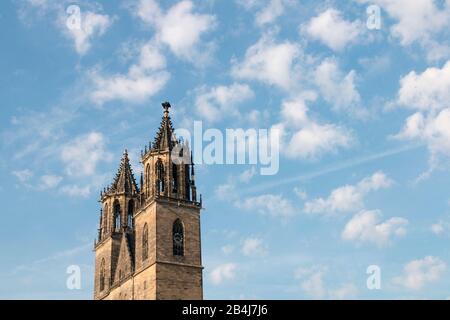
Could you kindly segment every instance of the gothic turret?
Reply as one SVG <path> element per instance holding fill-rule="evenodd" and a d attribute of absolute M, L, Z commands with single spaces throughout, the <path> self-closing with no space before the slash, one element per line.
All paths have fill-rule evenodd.
<path fill-rule="evenodd" d="M 162 105 L 164 109 L 164 114 L 158 131 L 154 140 L 153 146 L 149 146 L 151 150 L 165 150 L 167 149 L 172 150 L 173 146 L 178 143 L 174 137 L 174 132 L 172 123 L 169 114 L 169 110 L 171 106 L 169 102 L 163 102 Z"/>

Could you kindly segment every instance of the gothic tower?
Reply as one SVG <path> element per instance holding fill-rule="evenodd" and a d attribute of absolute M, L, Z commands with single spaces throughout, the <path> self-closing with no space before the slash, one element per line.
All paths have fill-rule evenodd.
<path fill-rule="evenodd" d="M 201 197 L 198 202 L 195 181 L 194 166 L 188 145 L 176 139 L 169 113 L 170 103 L 162 103 L 164 110 L 162 120 L 154 141 L 140 153 L 144 171 L 140 178 L 140 189 L 137 185 L 125 150 L 118 172 L 111 186 L 102 191 L 100 201 L 102 205 L 98 236 L 95 246 L 95 280 L 94 299 L 203 299 L 200 221 Z"/>

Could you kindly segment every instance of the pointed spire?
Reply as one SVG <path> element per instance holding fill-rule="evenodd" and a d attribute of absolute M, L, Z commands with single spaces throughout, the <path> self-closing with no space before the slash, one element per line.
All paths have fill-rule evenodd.
<path fill-rule="evenodd" d="M 171 106 L 169 102 L 165 102 L 161 104 L 164 110 L 164 111 L 162 120 L 154 141 L 152 146 L 152 150 L 163 150 L 167 149 L 171 150 L 174 144 L 178 143 L 173 137 L 173 133 L 174 131 L 169 113 Z"/>
<path fill-rule="evenodd" d="M 133 194 L 138 193 L 139 189 L 136 183 L 131 167 L 129 159 L 127 150 L 125 150 L 123 154 L 119 168 L 114 180 L 110 187 L 108 187 L 108 192 L 123 192 Z"/>

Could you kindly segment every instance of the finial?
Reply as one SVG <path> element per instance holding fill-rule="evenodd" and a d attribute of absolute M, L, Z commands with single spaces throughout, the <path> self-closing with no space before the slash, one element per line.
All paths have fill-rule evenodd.
<path fill-rule="evenodd" d="M 171 107 L 170 103 L 168 102 L 164 102 L 163 104 L 162 102 L 162 106 L 164 109 L 164 117 L 168 117 L 169 111 L 169 110 Z"/>

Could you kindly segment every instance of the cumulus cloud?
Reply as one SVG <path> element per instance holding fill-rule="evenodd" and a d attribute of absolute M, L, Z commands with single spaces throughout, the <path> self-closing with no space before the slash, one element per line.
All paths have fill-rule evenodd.
<path fill-rule="evenodd" d="M 305 294 L 315 299 L 325 299 L 342 300 L 355 298 L 358 291 L 356 287 L 351 283 L 345 283 L 336 288 L 329 288 L 325 281 L 325 277 L 328 272 L 327 268 L 320 266 L 314 266 L 312 267 L 301 267 L 295 270 L 294 275 L 296 279 L 300 280 L 300 287 Z"/>
<path fill-rule="evenodd" d="M 440 220 L 435 223 L 433 223 L 430 227 L 430 231 L 436 235 L 439 236 L 445 235 L 450 233 L 450 222 L 444 220 Z"/>
<path fill-rule="evenodd" d="M 286 198 L 281 195 L 271 194 L 264 194 L 259 196 L 249 197 L 235 202 L 235 206 L 241 209 L 248 211 L 252 211 L 262 215 L 267 215 L 277 217 L 282 217 L 287 218 L 293 216 L 296 212 L 294 205 Z"/>
<path fill-rule="evenodd" d="M 107 15 L 88 11 L 87 12 L 81 11 L 80 16 L 80 23 L 79 27 L 64 28 L 65 34 L 73 40 L 75 48 L 78 54 L 83 55 L 87 53 L 91 47 L 93 39 L 101 36 L 109 29 L 112 24 L 114 19 Z"/>
<path fill-rule="evenodd" d="M 414 71 L 412 71 L 400 80 L 400 89 L 398 93 L 398 104 L 408 108 L 424 111 L 439 110 L 450 107 L 450 61 L 449 61 L 441 68 L 431 67 L 419 74 Z"/>
<path fill-rule="evenodd" d="M 430 160 L 429 158 L 430 167 L 429 171 L 420 177 L 423 178 L 427 176 L 432 171 L 442 163 L 445 165 L 450 156 L 450 108 L 441 110 L 437 115 L 431 114 L 426 116 L 419 112 L 412 115 L 406 119 L 405 124 L 400 133 L 395 136 L 395 138 L 403 140 L 421 141 L 426 144 L 430 154 Z"/>
<path fill-rule="evenodd" d="M 345 185 L 333 190 L 327 198 L 319 198 L 311 200 L 305 203 L 304 211 L 308 213 L 331 215 L 338 213 L 345 213 L 358 211 L 364 207 L 364 197 L 370 192 L 390 187 L 393 182 L 386 174 L 380 171 L 375 173 L 371 176 L 367 177 L 363 179 L 355 185 Z"/>
<path fill-rule="evenodd" d="M 71 197 L 78 197 L 85 198 L 89 196 L 91 192 L 91 188 L 89 185 L 81 187 L 77 185 L 66 185 L 68 186 L 63 186 L 60 190 L 62 193 Z"/>
<path fill-rule="evenodd" d="M 400 217 L 394 217 L 385 221 L 381 221 L 382 213 L 376 209 L 372 211 L 363 211 L 355 215 L 346 225 L 341 235 L 344 240 L 350 241 L 354 241 L 358 243 L 371 243 L 381 247 L 389 244 L 393 237 L 400 237 L 406 235 L 406 227 L 408 224 L 408 220 Z"/>
<path fill-rule="evenodd" d="M 367 112 L 361 105 L 361 97 L 356 86 L 356 72 L 352 70 L 346 74 L 341 70 L 336 60 L 331 58 L 322 61 L 314 71 L 314 81 L 322 95 L 325 101 L 329 103 L 335 111 L 345 111 L 352 115 L 360 117 L 366 116 Z"/>
<path fill-rule="evenodd" d="M 427 256 L 426 258 L 411 261 L 405 265 L 403 270 L 403 274 L 393 279 L 394 283 L 408 289 L 416 291 L 421 290 L 425 286 L 431 283 L 438 281 L 443 275 L 447 268 L 446 264 L 442 260 L 437 257 Z"/>
<path fill-rule="evenodd" d="M 391 33 L 401 40 L 402 45 L 409 45 L 414 42 L 419 41 L 428 41 L 437 33 L 443 30 L 450 25 L 450 3 L 447 1 L 440 7 L 435 0 L 417 0 L 412 2 L 408 0 L 357 0 L 363 3 L 377 4 L 382 7 L 396 22 L 391 28 Z"/>
<path fill-rule="evenodd" d="M 300 97 L 293 99 L 284 101 L 281 108 L 281 117 L 282 122 L 275 125 L 274 128 L 279 129 L 282 134 L 283 151 L 288 158 L 299 159 L 315 160 L 328 153 L 334 153 L 340 149 L 344 149 L 349 147 L 353 144 L 355 139 L 350 131 L 343 127 L 335 124 L 325 123 L 321 123 L 311 118 L 308 114 L 309 110 L 306 104 L 307 100 L 315 100 L 317 96 L 313 95 L 309 97 Z"/>
<path fill-rule="evenodd" d="M 261 27 L 272 23 L 276 21 L 279 17 L 283 15 L 287 7 L 293 5 L 295 2 L 292 0 L 265 0 L 261 1 L 249 0 L 235 0 L 237 4 L 243 7 L 247 10 L 251 10 L 255 12 L 255 24 Z"/>
<path fill-rule="evenodd" d="M 165 70 L 166 64 L 166 60 L 156 45 L 150 41 L 141 46 L 138 62 L 132 65 L 129 69 L 127 74 L 119 74 L 107 75 L 102 73 L 96 69 L 90 71 L 88 75 L 93 84 L 93 89 L 90 95 L 92 101 L 100 105 L 113 100 L 121 100 L 135 103 L 144 101 L 158 92 L 164 87 L 170 78 L 170 74 Z"/>
<path fill-rule="evenodd" d="M 194 2 L 185 0 L 177 3 L 171 7 L 165 12 L 156 0 L 140 0 L 137 5 L 133 7 L 133 11 L 142 21 L 151 25 L 156 31 L 155 39 L 162 44 L 167 45 L 170 49 L 177 57 L 191 61 L 207 59 L 210 52 L 207 45 L 202 45 L 201 39 L 203 35 L 214 28 L 216 24 L 216 20 L 215 16 L 206 14 L 194 13 Z"/>
<path fill-rule="evenodd" d="M 291 88 L 295 82 L 298 75 L 296 71 L 296 61 L 300 55 L 300 49 L 298 45 L 289 41 L 279 42 L 275 41 L 272 35 L 265 34 L 253 45 L 248 48 L 242 61 L 232 60 L 232 75 L 239 79 L 255 80 L 287 90 Z"/>
<path fill-rule="evenodd" d="M 210 122 L 216 122 L 226 117 L 233 116 L 240 116 L 240 112 L 237 106 L 241 103 L 250 99 L 254 96 L 252 89 L 246 84 L 233 83 L 229 86 L 218 86 L 210 88 L 205 87 L 200 89 L 197 95 L 195 103 L 198 114 Z"/>
<path fill-rule="evenodd" d="M 25 170 L 20 170 L 12 171 L 12 174 L 22 183 L 26 183 L 34 174 L 31 170 L 27 169 L 23 169 Z"/>
<path fill-rule="evenodd" d="M 38 189 L 43 190 L 52 189 L 58 186 L 63 179 L 63 177 L 54 175 L 43 175 L 40 179 L 40 184 L 38 187 Z"/>
<path fill-rule="evenodd" d="M 237 264 L 233 263 L 227 263 L 220 265 L 213 269 L 210 274 L 210 279 L 213 284 L 218 285 L 219 285 L 225 281 L 229 280 L 233 280 L 235 278 L 237 269 L 238 268 Z"/>
<path fill-rule="evenodd" d="M 450 25 L 450 1 L 420 0 L 413 1 L 405 0 L 356 0 L 361 3 L 375 4 L 380 6 L 395 22 L 390 29 L 392 36 L 399 40 L 403 46 L 408 46 L 418 42 L 421 45 L 426 53 L 429 60 L 438 60 L 450 56 L 450 48 L 448 42 L 438 38 L 439 36 L 448 37 L 448 28 Z"/>
<path fill-rule="evenodd" d="M 450 154 L 450 60 L 441 68 L 429 68 L 419 75 L 414 70 L 401 79 L 397 102 L 398 105 L 418 111 L 406 119 L 402 129 L 394 138 L 404 140 L 420 141 L 427 145 L 430 155 L 429 161 L 430 165 L 429 171 L 425 173 L 419 178 L 425 178 L 437 167 L 441 164 L 446 164 Z"/>
<path fill-rule="evenodd" d="M 28 0 L 24 3 L 29 4 L 29 8 L 22 8 L 21 14 L 23 20 L 26 13 L 27 9 L 38 10 L 40 15 L 53 14 L 55 17 L 55 23 L 63 35 L 72 40 L 76 51 L 80 55 L 85 55 L 91 49 L 93 40 L 100 37 L 110 28 L 114 21 L 114 17 L 98 12 L 99 5 L 92 5 L 88 4 L 84 6 L 70 6 L 66 1 L 44 0 Z"/>
<path fill-rule="evenodd" d="M 342 51 L 347 46 L 352 43 L 355 43 L 359 38 L 364 27 L 360 21 L 358 20 L 351 22 L 344 19 L 341 12 L 333 8 L 329 8 L 317 16 L 312 18 L 307 24 L 301 26 L 300 31 L 301 33 L 305 33 L 311 38 L 319 41 L 335 51 Z"/>
<path fill-rule="evenodd" d="M 104 137 L 101 133 L 95 132 L 91 132 L 91 133 L 79 136 L 74 139 L 62 148 L 61 153 L 61 159 L 65 165 L 67 174 L 71 176 L 93 176 L 96 172 L 97 163 L 104 161 L 109 161 L 112 159 L 112 155 L 107 151 Z"/>
<path fill-rule="evenodd" d="M 249 237 L 243 241 L 242 248 L 241 250 L 243 255 L 248 256 L 260 256 L 265 255 L 267 251 L 263 239 L 255 237 Z"/>

